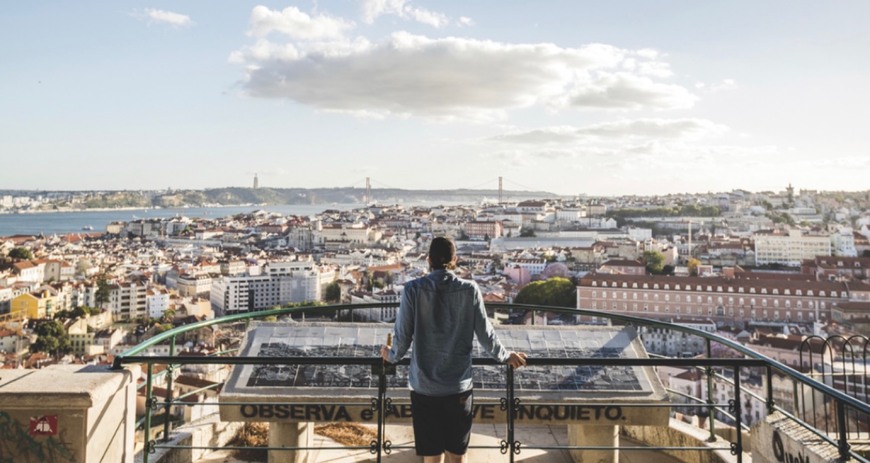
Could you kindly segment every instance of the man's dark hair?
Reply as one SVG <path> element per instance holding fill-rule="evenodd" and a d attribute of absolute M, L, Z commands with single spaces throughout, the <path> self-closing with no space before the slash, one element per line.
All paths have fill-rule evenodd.
<path fill-rule="evenodd" d="M 450 239 L 443 237 L 435 237 L 430 244 L 429 255 L 430 264 L 433 269 L 452 269 L 456 266 L 452 262 L 456 255 L 456 249 L 454 244 Z"/>

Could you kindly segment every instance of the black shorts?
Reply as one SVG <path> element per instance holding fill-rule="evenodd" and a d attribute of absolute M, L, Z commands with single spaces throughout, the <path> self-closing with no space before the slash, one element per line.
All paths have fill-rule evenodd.
<path fill-rule="evenodd" d="M 472 389 L 462 393 L 446 396 L 435 397 L 424 395 L 411 391 L 411 397 L 412 415 L 416 454 L 420 456 L 434 456 L 441 455 L 445 450 L 458 455 L 466 454 L 471 434 L 473 400 Z"/>

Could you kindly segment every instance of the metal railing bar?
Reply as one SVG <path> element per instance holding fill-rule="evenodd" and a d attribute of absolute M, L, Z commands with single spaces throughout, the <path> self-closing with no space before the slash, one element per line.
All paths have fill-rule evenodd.
<path fill-rule="evenodd" d="M 255 406 L 264 405 L 287 405 L 310 406 L 314 405 L 319 406 L 323 405 L 324 401 L 316 402 L 241 402 L 219 401 L 221 402 L 177 403 L 177 405 L 198 406 L 238 406 L 251 405 Z M 329 402 L 329 405 L 352 407 L 359 406 L 369 408 L 371 407 L 371 400 L 373 398 L 367 398 L 358 402 Z M 393 406 L 400 405 L 409 405 L 409 403 L 404 403 L 398 402 L 393 404 Z"/>
<path fill-rule="evenodd" d="M 869 462 L 847 447 L 849 439 L 854 437 L 849 431 L 848 413 L 851 409 L 857 418 L 858 413 L 870 414 L 870 405 L 848 394 L 850 381 L 846 374 L 846 358 L 843 354 L 843 383 L 846 390 L 841 391 L 816 379 L 819 375 L 813 370 L 807 375 L 731 340 L 700 330 L 644 318 L 580 309 L 510 304 L 488 304 L 488 308 L 541 311 L 608 318 L 611 324 L 618 322 L 633 326 L 655 327 L 705 338 L 707 344 L 708 358 L 689 358 L 673 359 L 653 355 L 649 358 L 531 358 L 528 362 L 530 366 L 652 366 L 665 366 L 708 367 L 708 380 L 715 374 L 709 374 L 711 367 L 733 368 L 735 381 L 718 373 L 714 375 L 735 387 L 734 393 L 736 417 L 719 408 L 727 404 L 714 404 L 709 396 L 706 405 L 668 403 L 661 404 L 638 403 L 634 404 L 594 402 L 588 403 L 560 402 L 549 405 L 644 407 L 705 407 L 710 408 L 734 420 L 741 429 L 749 428 L 741 421 L 741 395 L 768 403 L 768 410 L 776 410 L 840 450 L 841 458 L 846 459 L 850 456 L 860 461 Z M 269 315 L 291 315 L 314 310 L 333 311 L 399 306 L 397 303 L 372 303 L 334 306 L 301 307 L 237 314 L 187 325 L 162 333 L 116 357 L 113 368 L 120 368 L 126 363 L 145 363 L 148 367 L 147 383 L 136 387 L 145 387 L 149 406 L 143 419 L 149 423 L 152 413 L 151 405 L 160 404 L 152 395 L 152 380 L 168 373 L 179 366 L 190 364 L 251 365 L 373 365 L 382 361 L 377 357 L 217 357 L 140 356 L 135 355 L 152 346 L 174 340 L 177 335 L 212 325 L 243 322 L 247 325 L 252 319 Z M 838 440 L 829 437 L 828 408 L 824 408 L 826 426 L 824 431 L 798 418 L 772 402 L 772 397 L 765 398 L 740 386 L 741 368 L 765 367 L 769 379 L 774 371 L 779 375 L 791 378 L 797 391 L 797 385 L 811 388 L 813 404 L 817 393 L 837 404 L 836 421 Z M 182 399 L 220 385 L 211 385 L 173 399 L 169 391 L 163 404 L 167 409 L 172 405 L 234 405 L 230 403 L 177 403 Z M 711 358 L 711 342 L 715 342 L 742 354 L 747 358 Z M 530 449 L 615 449 L 619 447 L 587 447 L 521 446 Z M 473 365 L 500 365 L 495 359 L 475 358 Z M 146 429 L 146 448 L 170 448 L 150 441 L 151 429 Z M 807 405 L 803 395 L 796 395 L 796 407 L 801 404 L 805 415 Z M 508 409 L 510 432 L 515 418 L 515 409 L 510 404 Z M 169 367 L 157 374 L 152 374 L 152 366 L 156 364 L 164 364 Z M 508 440 L 512 450 L 519 450 L 520 442 L 515 442 L 511 431 Z M 379 435 L 377 449 L 379 462 L 385 437 Z M 304 450 L 324 447 L 281 447 L 276 450 Z M 669 390 L 670 392 L 703 404 L 704 400 Z M 511 397 L 513 382 L 510 370 L 507 387 Z M 353 402 L 346 405 L 366 407 L 368 402 Z M 741 435 L 737 435 L 736 449 L 741 450 Z M 236 405 L 256 405 L 264 402 L 243 402 Z M 692 447 L 676 447 L 672 450 L 692 450 Z M 832 363 L 832 378 L 838 378 Z M 855 362 L 854 353 L 850 350 L 853 367 Z M 406 365 L 410 362 L 406 359 L 398 364 Z M 826 378 L 823 364 L 821 378 Z M 669 449 L 664 448 L 643 447 L 642 449 Z M 224 352 L 237 352 L 241 349 L 231 349 Z M 810 350 L 811 368 L 814 353 Z M 358 448 L 372 450 L 371 445 Z M 711 416 L 711 431 L 715 419 Z M 858 385 L 857 376 L 852 383 Z M 391 445 L 392 449 L 404 448 Z M 706 446 L 697 449 L 712 449 Z M 817 412 L 814 406 L 813 417 Z"/>
<path fill-rule="evenodd" d="M 629 451 L 655 451 L 666 450 L 670 451 L 674 450 L 679 451 L 714 451 L 723 450 L 725 447 L 712 447 L 704 446 L 690 447 L 652 446 L 648 447 L 640 446 L 560 446 L 537 446 L 524 444 L 521 449 L 542 450 L 610 450 Z"/>
<path fill-rule="evenodd" d="M 662 322 L 653 319 L 602 312 L 595 310 L 521 304 L 489 303 L 486 308 L 497 310 L 528 310 L 594 317 L 604 317 L 627 325 L 655 327 L 694 335 L 721 344 L 750 358 L 762 361 L 799 383 L 808 385 L 853 407 L 866 413 L 870 413 L 870 405 L 804 375 L 800 372 L 782 363 L 758 353 L 734 341 L 699 329 Z M 186 325 L 158 334 L 115 358 L 113 368 L 122 368 L 123 363 L 131 363 L 127 359 L 151 346 L 159 344 L 178 334 L 217 324 L 240 322 L 249 323 L 250 319 L 272 315 L 290 315 L 312 310 L 312 307 L 296 307 L 276 310 L 268 310 L 236 314 Z M 315 310 L 331 311 L 342 310 L 354 310 L 370 308 L 397 307 L 399 303 L 371 303 L 367 304 L 351 304 L 320 306 Z"/>
<path fill-rule="evenodd" d="M 219 447 L 199 446 L 187 446 L 167 444 L 156 444 L 151 447 L 158 449 L 180 449 L 203 450 L 212 450 L 216 449 L 227 450 L 266 450 L 270 451 L 279 450 L 289 451 L 308 450 L 370 450 L 371 446 L 346 446 L 302 447 L 271 447 L 249 446 L 223 446 Z"/>
<path fill-rule="evenodd" d="M 527 366 L 575 366 L 579 364 L 586 366 L 689 366 L 759 367 L 767 365 L 763 360 L 753 359 L 677 359 L 655 358 L 616 358 L 595 357 L 591 358 L 527 358 Z M 378 357 L 238 357 L 197 357 L 185 360 L 183 364 L 278 365 L 375 365 L 383 360 Z M 122 359 L 122 363 L 180 364 L 179 359 L 185 357 L 157 356 L 131 356 Z M 476 357 L 472 359 L 473 365 L 484 366 L 503 365 L 493 358 Z M 397 365 L 410 365 L 410 360 L 406 358 L 399 361 Z"/>

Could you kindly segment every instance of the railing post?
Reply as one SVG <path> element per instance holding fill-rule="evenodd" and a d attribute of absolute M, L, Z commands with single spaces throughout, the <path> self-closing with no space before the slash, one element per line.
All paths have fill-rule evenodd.
<path fill-rule="evenodd" d="M 169 442 L 170 420 L 171 405 L 173 398 L 173 377 L 174 365 L 170 363 L 166 365 L 167 373 L 167 385 L 165 399 L 164 424 L 163 438 L 164 442 Z M 173 358 L 176 354 L 176 336 L 172 336 L 170 340 L 170 348 L 169 355 Z"/>
<path fill-rule="evenodd" d="M 145 419 L 143 459 L 143 463 L 148 463 L 150 453 L 154 450 L 153 446 L 156 444 L 151 439 L 151 434 L 152 402 L 154 398 L 152 394 L 152 384 L 153 364 L 149 362 L 147 365 L 146 388 L 145 415 L 146 413 Z"/>
<path fill-rule="evenodd" d="M 734 402 L 733 411 L 735 418 L 736 443 L 732 443 L 731 448 L 732 455 L 736 456 L 737 463 L 742 463 L 742 407 L 740 391 L 741 391 L 740 374 L 740 366 L 738 365 L 734 367 Z"/>
<path fill-rule="evenodd" d="M 838 448 L 841 461 L 846 461 L 850 459 L 850 445 L 848 441 L 846 412 L 845 403 L 841 400 L 836 400 L 837 414 L 838 438 Z"/>
<path fill-rule="evenodd" d="M 767 413 L 770 414 L 774 412 L 775 401 L 773 395 L 773 387 L 772 383 L 773 379 L 772 368 L 769 364 L 766 368 L 767 388 L 766 386 L 767 394 L 767 403 L 766 401 L 767 409 Z"/>
<path fill-rule="evenodd" d="M 519 443 L 515 441 L 515 421 L 518 403 L 516 403 L 514 385 L 514 370 L 512 366 L 507 365 L 507 411 L 508 415 L 507 426 L 507 435 L 509 459 L 509 463 L 514 463 L 515 460 L 514 455 L 519 453 Z"/>
<path fill-rule="evenodd" d="M 715 442 L 716 440 L 715 428 L 716 414 L 716 410 L 713 406 L 714 402 L 713 387 L 714 389 L 714 372 L 712 366 L 705 367 L 705 371 L 707 378 L 707 387 L 706 402 L 707 406 L 706 411 L 708 415 L 709 429 L 709 433 L 708 442 Z M 712 358 L 712 343 L 710 339 L 705 339 L 706 345 L 707 359 Z"/>
<path fill-rule="evenodd" d="M 386 406 L 385 402 L 386 396 L 386 365 L 382 364 L 378 374 L 378 412 L 377 435 L 377 440 L 376 445 L 377 455 L 376 459 L 377 463 L 381 463 L 383 447 L 385 419 Z"/>
<path fill-rule="evenodd" d="M 382 458 L 383 453 L 390 454 L 391 450 L 391 442 L 384 439 L 385 435 L 386 415 L 392 407 L 390 399 L 386 397 L 386 374 L 395 375 L 396 369 L 396 365 L 383 361 L 372 364 L 372 373 L 378 375 L 378 395 L 376 399 L 373 399 L 373 408 L 377 409 L 378 414 L 377 429 L 377 440 L 372 442 L 370 446 L 370 452 L 377 455 L 375 460 L 380 463 Z"/>

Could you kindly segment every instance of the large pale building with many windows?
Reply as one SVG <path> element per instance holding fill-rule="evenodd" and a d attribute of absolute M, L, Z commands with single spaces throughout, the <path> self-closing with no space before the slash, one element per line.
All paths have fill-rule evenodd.
<path fill-rule="evenodd" d="M 334 275 L 321 272 L 319 268 L 310 261 L 294 261 L 292 262 L 274 262 L 265 266 L 263 275 L 227 277 L 215 279 L 211 288 L 210 299 L 216 315 L 222 315 L 268 309 L 293 302 L 317 301 L 321 299 L 321 286 L 330 281 L 330 275 L 334 280 Z"/>
<path fill-rule="evenodd" d="M 852 292 L 856 295 L 865 294 L 870 288 L 866 283 L 818 281 L 806 276 L 777 276 L 748 273 L 735 278 L 707 277 L 645 276 L 592 273 L 580 279 L 577 293 L 577 308 L 590 309 L 606 312 L 650 318 L 667 319 L 683 317 L 704 317 L 723 324 L 756 320 L 806 322 L 830 320 L 833 305 L 852 300 Z M 584 321 L 596 321 L 594 317 L 584 317 Z"/>
<path fill-rule="evenodd" d="M 789 230 L 788 234 L 776 233 L 758 233 L 754 234 L 755 248 L 755 257 L 756 265 L 778 264 L 799 267 L 804 259 L 812 259 L 818 256 L 832 256 L 832 238 L 828 235 L 805 235 L 799 230 Z"/>

